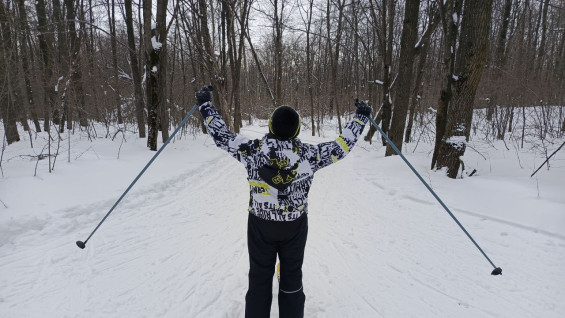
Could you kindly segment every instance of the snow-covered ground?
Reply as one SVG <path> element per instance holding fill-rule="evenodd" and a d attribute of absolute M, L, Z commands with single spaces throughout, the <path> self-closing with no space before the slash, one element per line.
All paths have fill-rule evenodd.
<path fill-rule="evenodd" d="M 125 142 L 100 138 L 89 141 L 83 133 L 72 136 L 69 164 L 65 141 L 52 174 L 47 172 L 47 160 L 40 160 L 34 177 L 36 161 L 27 155 L 39 153 L 46 140 L 34 138 L 35 153 L 30 147 L 29 136 L 22 133 L 24 141 L 8 146 L 3 155 L 0 191 L 0 317 L 243 317 L 248 267 L 246 236 L 248 189 L 244 167 L 216 147 L 207 135 L 185 136 L 170 144 L 87 244 L 85 251 L 77 248 L 75 241 L 85 239 L 154 153 L 145 148 L 146 140 L 127 132 Z M 346 159 L 317 173 L 310 195 L 309 234 L 303 270 L 307 317 L 563 317 L 565 302 L 565 149 L 552 158 L 550 170 L 544 168 L 532 179 L 529 174 L 545 159 L 529 145 L 522 149 L 497 143 L 473 142 L 465 157 L 467 170 L 478 169 L 476 176 L 453 180 L 430 168 L 431 146 L 422 142 L 403 145 L 407 156 L 497 266 L 503 267 L 503 276 L 490 276 L 491 266 L 398 156 L 385 158 L 380 144 L 361 141 Z M 316 143 L 335 138 L 336 130 L 327 128 L 324 138 L 312 137 L 305 128 L 300 136 L 304 142 Z M 244 127 L 246 137 L 260 137 L 266 130 L 264 124 Z M 279 317 L 275 288 L 271 317 Z"/>

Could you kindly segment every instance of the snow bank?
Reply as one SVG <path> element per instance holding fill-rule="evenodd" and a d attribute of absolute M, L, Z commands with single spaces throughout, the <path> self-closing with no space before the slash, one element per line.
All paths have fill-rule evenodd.
<path fill-rule="evenodd" d="M 34 140 L 34 150 L 30 149 L 29 136 L 5 149 L 0 184 L 0 207 L 0 317 L 242 317 L 247 284 L 248 258 L 245 242 L 248 190 L 243 166 L 215 147 L 208 136 L 185 136 L 172 142 L 88 243 L 85 251 L 75 247 L 75 240 L 84 240 L 154 153 L 147 150 L 145 141 L 128 132 L 124 142 L 102 138 L 88 139 L 84 133 L 71 136 L 70 162 L 64 141 L 53 173 L 48 173 L 47 160 L 35 161 L 45 141 L 43 134 Z M 492 268 L 398 157 L 384 157 L 382 146 L 361 141 L 346 159 L 317 173 L 311 190 L 309 213 L 310 230 L 304 265 L 306 317 L 560 317 L 565 310 L 564 296 L 565 238 L 565 152 L 556 154 L 549 170 L 543 168 L 533 179 L 528 176 L 545 158 L 530 148 L 505 150 L 504 144 L 470 141 L 464 159 L 468 170 L 477 169 L 476 176 L 453 180 L 429 169 L 432 145 L 421 142 L 404 145 L 406 155 L 504 274 L 495 278 L 489 275 Z M 312 136 L 304 127 L 300 136 L 304 142 L 316 143 L 337 137 L 336 125 L 327 123 L 323 138 Z M 263 122 L 243 128 L 243 134 L 254 139 L 268 130 Z M 278 317 L 275 282 L 272 317 Z"/>

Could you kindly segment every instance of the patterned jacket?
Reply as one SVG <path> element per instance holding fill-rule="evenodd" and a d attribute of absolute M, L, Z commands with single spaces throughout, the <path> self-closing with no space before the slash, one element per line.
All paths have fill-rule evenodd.
<path fill-rule="evenodd" d="M 209 133 L 218 147 L 225 150 L 244 165 L 247 171 L 250 190 L 249 212 L 262 219 L 277 221 L 294 221 L 308 210 L 307 200 L 314 173 L 323 168 L 344 158 L 351 150 L 355 144 L 368 120 L 366 116 L 357 113 L 353 120 L 346 125 L 341 135 L 334 141 L 312 145 L 303 143 L 297 138 L 283 141 L 275 138 L 272 134 L 268 133 L 261 139 L 251 140 L 243 136 L 235 134 L 229 130 L 217 110 L 209 103 L 204 103 L 199 109 Z"/>

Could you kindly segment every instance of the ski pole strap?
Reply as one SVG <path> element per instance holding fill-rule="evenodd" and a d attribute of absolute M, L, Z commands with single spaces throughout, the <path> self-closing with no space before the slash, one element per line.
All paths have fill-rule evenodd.
<path fill-rule="evenodd" d="M 369 116 L 371 123 L 379 132 L 386 140 L 387 142 L 393 149 L 403 160 L 435 198 L 446 211 L 458 225 L 483 255 L 493 267 L 494 269 L 491 273 L 491 275 L 501 275 L 503 270 L 499 267 L 496 267 L 495 265 L 467 231 L 454 215 L 429 185 L 416 170 L 387 135 L 374 120 L 373 118 Z"/>
<path fill-rule="evenodd" d="M 142 170 L 124 192 L 96 227 L 88 237 L 82 244 L 84 246 L 101 225 L 112 212 L 125 196 L 129 191 L 135 184 L 159 155 L 162 151 L 175 136 L 180 129 L 184 126 L 190 117 L 198 107 L 196 103 L 185 117 L 183 120 L 170 136 L 163 144 L 160 148 Z"/>

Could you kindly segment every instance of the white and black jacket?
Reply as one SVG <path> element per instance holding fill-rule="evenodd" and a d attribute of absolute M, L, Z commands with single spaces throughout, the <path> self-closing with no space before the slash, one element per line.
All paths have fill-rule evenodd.
<path fill-rule="evenodd" d="M 351 151 L 369 118 L 360 114 L 356 114 L 353 120 L 346 125 L 341 135 L 334 141 L 312 145 L 303 143 L 297 138 L 289 140 L 278 140 L 271 133 L 267 134 L 261 139 L 251 140 L 241 135 L 237 135 L 230 131 L 216 109 L 209 103 L 204 103 L 199 109 L 209 133 L 218 147 L 229 153 L 246 167 L 250 189 L 249 212 L 262 219 L 277 221 L 293 221 L 300 217 L 303 213 L 307 213 L 307 200 L 314 173 L 319 170 L 345 157 Z"/>

